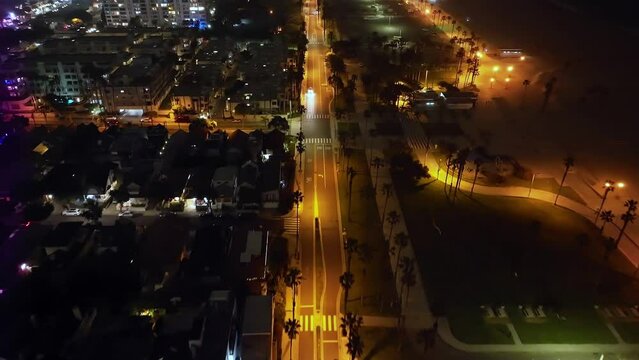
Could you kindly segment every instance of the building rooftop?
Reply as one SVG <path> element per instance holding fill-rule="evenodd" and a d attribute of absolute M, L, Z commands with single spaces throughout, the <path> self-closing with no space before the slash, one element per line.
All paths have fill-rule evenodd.
<path fill-rule="evenodd" d="M 113 86 L 142 86 L 150 83 L 163 71 L 170 71 L 170 62 L 167 56 L 161 59 L 159 59 L 150 55 L 140 55 L 142 56 L 135 57 L 131 63 L 119 67 L 110 77 L 110 84 Z"/>
<path fill-rule="evenodd" d="M 264 360 L 271 359 L 271 351 L 273 315 L 272 299 L 271 296 L 248 296 L 246 299 L 242 324 L 241 357 L 243 360 L 264 359 Z"/>

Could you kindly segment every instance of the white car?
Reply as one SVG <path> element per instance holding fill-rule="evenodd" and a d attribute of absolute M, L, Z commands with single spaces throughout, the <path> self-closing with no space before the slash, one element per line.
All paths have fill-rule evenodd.
<path fill-rule="evenodd" d="M 83 213 L 82 212 L 80 209 L 74 208 L 70 208 L 72 209 L 67 209 L 63 210 L 62 215 L 67 216 L 79 216 Z"/>
<path fill-rule="evenodd" d="M 118 214 L 119 217 L 133 217 L 134 215 L 134 213 L 130 211 L 126 210 L 128 211 L 123 211 Z"/>

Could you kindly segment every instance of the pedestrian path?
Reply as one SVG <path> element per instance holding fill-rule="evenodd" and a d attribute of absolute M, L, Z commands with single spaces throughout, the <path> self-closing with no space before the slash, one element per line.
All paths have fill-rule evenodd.
<path fill-rule="evenodd" d="M 430 148 L 430 144 L 428 139 L 423 132 L 421 125 L 418 121 L 411 121 L 407 119 L 402 117 L 400 121 L 403 130 L 408 144 L 412 149 L 417 150 L 424 150 L 428 151 Z"/>
<path fill-rule="evenodd" d="M 328 119 L 330 118 L 330 114 L 318 113 L 314 113 L 310 114 L 305 114 L 304 117 L 306 119 Z"/>
<path fill-rule="evenodd" d="M 330 144 L 332 143 L 332 139 L 330 138 L 306 138 L 304 141 L 305 144 Z"/>
<path fill-rule="evenodd" d="M 452 333 L 449 322 L 446 318 L 438 318 L 438 335 L 449 345 L 458 350 L 467 352 L 482 353 L 507 352 L 518 353 L 575 353 L 579 352 L 584 353 L 625 353 L 630 352 L 634 353 L 639 351 L 639 344 L 520 344 L 469 344 L 462 342 L 455 337 Z"/>
<path fill-rule="evenodd" d="M 408 295 L 402 299 L 401 309 L 404 327 L 408 329 L 424 329 L 429 328 L 433 325 L 434 321 L 426 295 L 419 268 L 419 263 L 415 261 L 415 282 Z M 399 215 L 399 222 L 393 226 L 393 233 L 396 234 L 402 232 L 410 234 L 407 229 L 399 202 L 395 195 L 396 191 L 393 188 L 386 204 L 386 197 L 380 190 L 376 195 L 376 201 L 380 219 L 382 220 L 385 237 L 389 236 L 390 226 L 384 217 L 391 211 L 396 211 Z M 371 138 L 372 144 L 372 151 L 365 153 L 368 159 L 368 163 L 372 165 L 372 159 L 376 157 L 386 159 L 382 151 L 386 143 L 384 139 L 375 138 Z M 384 166 L 379 169 L 378 182 L 380 184 L 388 183 L 392 185 L 392 181 L 388 166 Z M 410 258 L 415 259 L 415 253 L 410 242 L 402 253 Z M 396 277 L 396 288 L 397 294 L 403 293 L 407 295 L 401 282 L 401 277 Z M 391 261 L 392 272 L 397 271 L 396 267 L 396 262 Z M 378 171 L 371 168 L 370 171 L 371 176 Z M 382 214 L 385 207 L 386 213 Z M 383 320 L 385 323 L 389 320 Z"/>
<path fill-rule="evenodd" d="M 321 321 L 318 321 L 320 315 L 301 315 L 299 320 L 300 322 L 300 332 L 306 332 L 315 330 L 316 326 L 320 326 L 323 332 L 333 332 L 339 330 L 339 324 L 337 315 L 321 315 Z"/>

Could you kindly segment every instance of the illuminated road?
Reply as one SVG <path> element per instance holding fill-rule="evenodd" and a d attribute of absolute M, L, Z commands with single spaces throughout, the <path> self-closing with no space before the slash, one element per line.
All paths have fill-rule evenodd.
<path fill-rule="evenodd" d="M 300 286 L 299 315 L 301 326 L 299 340 L 299 359 L 327 359 L 331 360 L 339 358 L 338 331 L 340 316 L 338 312 L 339 276 L 342 272 L 342 263 L 338 205 L 336 188 L 335 157 L 331 138 L 330 113 L 332 90 L 327 84 L 327 77 L 324 57 L 328 49 L 323 43 L 323 34 L 321 21 L 319 15 L 312 15 L 312 10 L 318 6 L 315 0 L 304 7 L 307 35 L 309 40 L 306 63 L 306 72 L 303 84 L 303 102 L 307 110 L 302 126 L 306 139 L 306 151 L 304 155 L 304 172 L 298 181 L 303 182 L 304 210 L 301 215 L 301 268 L 304 280 Z"/>

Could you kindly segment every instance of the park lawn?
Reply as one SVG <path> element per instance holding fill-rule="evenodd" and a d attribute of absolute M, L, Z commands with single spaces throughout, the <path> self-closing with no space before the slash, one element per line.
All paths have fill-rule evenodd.
<path fill-rule="evenodd" d="M 358 122 L 347 122 L 341 121 L 337 123 L 337 127 L 338 133 L 343 133 L 348 134 L 354 136 L 360 136 L 361 134 L 360 128 Z"/>
<path fill-rule="evenodd" d="M 547 332 L 542 326 L 532 327 L 521 323 L 522 340 L 533 343 L 553 339 L 560 342 L 571 341 L 570 329 L 580 329 L 583 334 L 574 338 L 579 342 L 595 339 L 605 343 L 610 341 L 608 330 L 588 312 L 578 311 L 597 303 L 637 303 L 639 292 L 631 277 L 632 269 L 623 256 L 617 252 L 610 256 L 606 270 L 603 258 L 604 246 L 597 229 L 585 219 L 570 211 L 536 200 L 484 196 L 476 194 L 471 199 L 464 193 L 452 204 L 444 194 L 443 183 L 427 180 L 415 189 L 396 187 L 431 304 L 443 314 L 454 317 L 459 308 L 477 308 L 484 304 L 515 306 L 522 304 L 542 304 L 560 309 L 561 314 L 569 319 L 564 327 L 551 323 Z M 535 330 L 540 328 L 548 335 L 535 335 Z M 607 291 L 596 291 L 598 279 L 602 281 L 599 288 Z M 590 241 L 578 242 L 579 235 Z M 453 325 L 453 332 L 464 332 Z"/>
<path fill-rule="evenodd" d="M 391 306 L 397 302 L 397 296 L 393 277 L 376 203 L 374 198 L 365 196 L 367 188 L 373 188 L 365 156 L 363 150 L 355 150 L 349 160 L 350 165 L 358 172 L 353 181 L 352 207 L 350 221 L 348 214 L 348 186 L 345 172 L 340 172 L 338 176 L 342 222 L 347 231 L 348 237 L 357 239 L 360 250 L 353 256 L 351 271 L 354 275 L 355 282 L 349 293 L 348 310 L 364 315 L 396 315 L 397 309 Z"/>
<path fill-rule="evenodd" d="M 486 322 L 479 307 L 469 307 L 458 307 L 450 309 L 448 316 L 448 320 L 453 334 L 458 340 L 468 344 L 514 344 L 510 331 L 504 323 L 490 323 Z"/>
<path fill-rule="evenodd" d="M 639 344 L 639 322 L 615 322 L 613 325 L 621 337 L 626 343 Z"/>
<path fill-rule="evenodd" d="M 391 360 L 404 359 L 426 359 L 428 358 L 422 349 L 418 348 L 421 344 L 416 344 L 417 339 L 406 339 L 406 334 L 399 335 L 396 328 L 361 327 L 359 331 L 361 337 L 364 345 L 364 350 L 361 359 Z M 399 341 L 401 339 L 407 340 L 402 344 L 401 351 Z"/>
<path fill-rule="evenodd" d="M 570 307 L 560 311 L 565 320 L 558 319 L 554 314 L 547 314 L 546 321 L 537 323 L 526 321 L 521 311 L 516 306 L 507 307 L 509 316 L 523 344 L 545 344 L 549 343 L 558 344 L 615 344 L 617 342 L 614 336 L 607 327 L 599 315 L 594 311 L 592 307 Z"/>

